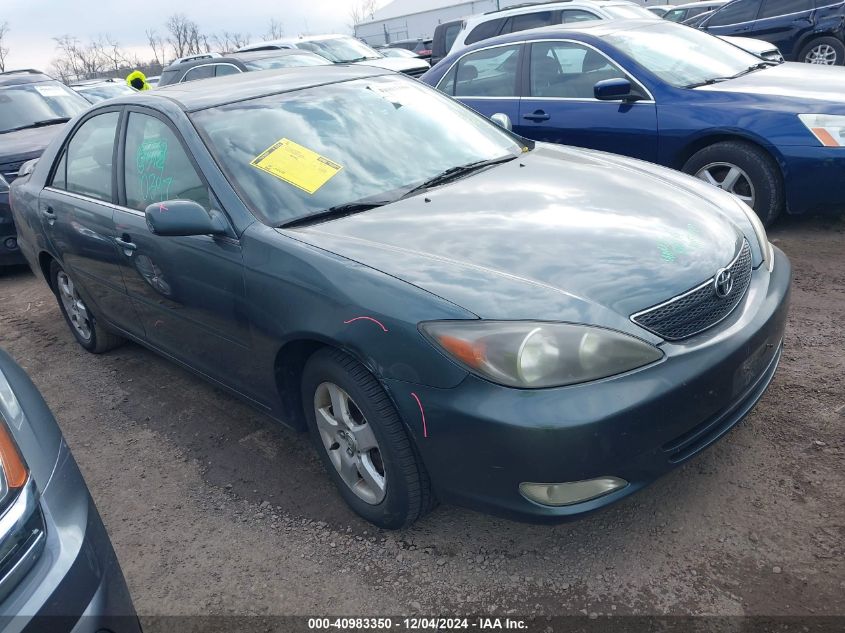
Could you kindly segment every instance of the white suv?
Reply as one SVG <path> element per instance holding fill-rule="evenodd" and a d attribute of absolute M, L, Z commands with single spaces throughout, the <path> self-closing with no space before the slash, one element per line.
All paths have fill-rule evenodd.
<path fill-rule="evenodd" d="M 626 0 L 565 0 L 560 2 L 544 2 L 531 5 L 522 5 L 470 16 L 465 19 L 449 53 L 453 53 L 479 41 L 485 40 L 496 36 L 545 26 L 574 23 L 592 20 L 636 18 L 659 19 L 656 15 L 644 8 Z"/>

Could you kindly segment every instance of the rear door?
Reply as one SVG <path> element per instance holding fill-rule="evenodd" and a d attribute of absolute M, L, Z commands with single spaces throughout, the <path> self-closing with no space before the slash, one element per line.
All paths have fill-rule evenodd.
<path fill-rule="evenodd" d="M 801 52 L 796 49 L 804 35 L 812 29 L 813 25 L 812 15 L 815 8 L 815 0 L 762 0 L 760 11 L 751 31 L 748 36 L 765 40 L 776 44 L 786 58 L 793 59 Z"/>
<path fill-rule="evenodd" d="M 471 52 L 460 58 L 440 81 L 437 87 L 487 117 L 497 113 L 505 113 L 515 122 L 519 112 L 519 96 L 518 88 L 523 44 L 509 44 L 494 46 Z"/>
<path fill-rule="evenodd" d="M 579 42 L 558 40 L 531 43 L 526 59 L 528 71 L 518 116 L 514 121 L 514 131 L 528 138 L 548 142 L 573 145 L 623 154 L 650 161 L 657 161 L 657 123 L 656 106 L 647 90 L 613 61 L 598 50 Z M 598 81 L 626 77 L 645 96 L 643 100 L 631 103 L 595 100 L 594 87 Z"/>
<path fill-rule="evenodd" d="M 715 11 L 700 28 L 714 35 L 727 35 L 750 36 L 760 8 L 761 0 L 735 0 Z"/>
<path fill-rule="evenodd" d="M 116 242 L 117 236 L 113 220 L 116 176 L 114 170 L 117 132 L 122 109 L 114 108 L 97 112 L 80 123 L 60 153 L 46 187 L 42 190 L 39 201 L 39 211 L 46 234 L 61 259 L 64 268 L 103 317 L 123 329 L 141 336 L 143 331 L 126 293 L 120 268 L 121 256 Z"/>
<path fill-rule="evenodd" d="M 144 212 L 148 205 L 174 199 L 193 200 L 205 208 L 222 210 L 209 186 L 200 173 L 179 135 L 166 118 L 150 110 L 130 107 L 118 165 L 121 207 L 115 213 L 115 229 L 124 248 L 121 259 L 123 276 L 127 291 L 147 332 L 147 339 L 161 350 L 199 370 L 245 393 L 250 393 L 249 385 L 243 384 L 244 366 L 250 362 L 250 330 L 244 307 L 243 265 L 241 247 L 233 230 L 230 237 L 205 235 L 180 237 L 156 236 L 148 229 Z"/>

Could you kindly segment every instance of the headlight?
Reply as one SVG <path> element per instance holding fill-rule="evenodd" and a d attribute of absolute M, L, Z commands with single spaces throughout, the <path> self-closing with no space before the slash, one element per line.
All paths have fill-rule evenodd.
<path fill-rule="evenodd" d="M 773 248 L 767 237 L 767 233 L 763 224 L 759 217 L 754 210 L 738 197 L 734 196 L 735 200 L 744 213 L 751 224 L 762 254 L 763 263 L 769 272 L 772 272 L 774 265 L 774 257 Z"/>
<path fill-rule="evenodd" d="M 473 372 L 496 383 L 510 387 L 543 388 L 581 383 L 622 373 L 662 359 L 663 354 L 658 348 L 634 337 L 610 330 L 589 326 L 560 323 L 491 321 L 438 321 L 419 324 L 421 331 L 439 348 Z"/>
<path fill-rule="evenodd" d="M 830 147 L 842 147 L 845 143 L 845 116 L 818 114 L 801 114 L 797 116 L 807 128 L 819 141 L 823 146 Z"/>
<path fill-rule="evenodd" d="M 5 178 L 0 173 L 0 193 L 5 193 L 9 191 L 9 185 Z"/>

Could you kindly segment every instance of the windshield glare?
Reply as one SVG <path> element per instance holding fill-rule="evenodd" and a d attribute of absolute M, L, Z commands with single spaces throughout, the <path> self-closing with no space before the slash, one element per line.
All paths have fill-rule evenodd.
<path fill-rule="evenodd" d="M 91 105 L 88 101 L 69 88 L 55 81 L 10 86 L 0 89 L 0 133 L 30 126 L 36 122 L 59 118 L 71 118 Z"/>
<path fill-rule="evenodd" d="M 317 56 L 305 54 L 293 54 L 283 56 L 255 59 L 244 63 L 247 68 L 251 70 L 264 70 L 282 68 L 327 65 L 331 64 L 324 58 Z"/>
<path fill-rule="evenodd" d="M 759 58 L 716 37 L 695 29 L 659 21 L 654 26 L 618 32 L 606 36 L 607 41 L 666 82 L 677 87 L 684 87 L 720 78 L 731 77 L 761 62 Z"/>
<path fill-rule="evenodd" d="M 356 39 L 349 37 L 297 42 L 297 48 L 310 51 L 318 54 L 335 63 L 342 63 L 372 59 L 376 59 L 382 57 L 378 52 Z"/>
<path fill-rule="evenodd" d="M 522 150 L 512 137 L 489 121 L 414 80 L 392 75 L 349 81 L 241 102 L 200 111 L 190 115 L 226 175 L 245 197 L 256 214 L 270 225 L 277 225 L 342 205 L 364 200 L 389 201 L 448 169 L 478 161 L 518 155 Z M 293 151 L 307 153 L 311 158 L 289 173 L 286 180 L 250 164 L 284 138 L 296 144 Z M 290 161 L 284 165 L 288 152 L 275 152 L 276 166 L 292 170 Z M 324 165 L 331 165 L 331 175 L 324 181 L 314 174 Z"/>

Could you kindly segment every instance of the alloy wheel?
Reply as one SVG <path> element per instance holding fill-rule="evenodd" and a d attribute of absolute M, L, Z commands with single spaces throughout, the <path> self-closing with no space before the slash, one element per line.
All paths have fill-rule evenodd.
<path fill-rule="evenodd" d="M 807 54 L 804 61 L 811 64 L 830 65 L 836 65 L 837 61 L 837 52 L 833 47 L 827 44 L 819 44 L 811 49 Z"/>
<path fill-rule="evenodd" d="M 353 493 L 368 504 L 377 505 L 385 498 L 387 481 L 380 449 L 372 428 L 358 406 L 346 392 L 334 383 L 324 382 L 317 387 L 314 397 L 314 405 L 317 428 L 321 439 L 331 461 L 341 478 Z"/>
<path fill-rule="evenodd" d="M 80 338 L 85 341 L 90 341 L 92 334 L 92 327 L 91 318 L 88 310 L 75 288 L 74 284 L 67 274 L 63 271 L 59 271 L 56 277 L 58 284 L 59 295 L 69 320 L 74 329 Z"/>
<path fill-rule="evenodd" d="M 696 177 L 722 189 L 738 197 L 749 206 L 753 208 L 756 200 L 754 187 L 748 174 L 742 169 L 734 164 L 721 162 L 707 164 L 695 174 Z"/>

